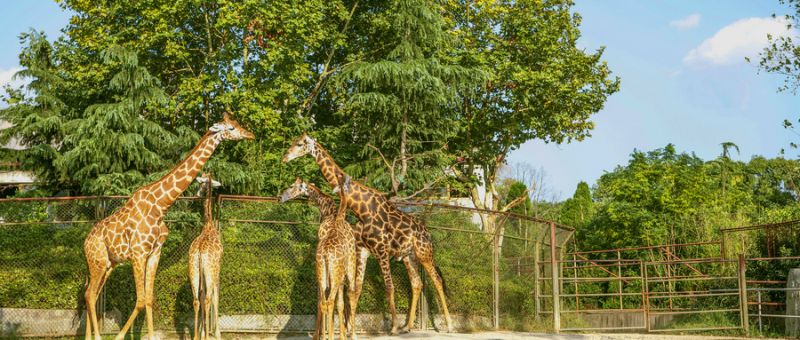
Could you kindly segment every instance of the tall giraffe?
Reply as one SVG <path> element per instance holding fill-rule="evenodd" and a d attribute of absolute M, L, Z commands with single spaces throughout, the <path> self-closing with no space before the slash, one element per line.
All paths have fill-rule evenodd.
<path fill-rule="evenodd" d="M 222 185 L 218 182 L 213 180 L 210 174 L 206 173 L 197 179 L 201 186 L 197 196 L 204 197 L 204 215 L 205 223 L 201 232 L 191 244 L 189 252 L 189 277 L 192 288 L 194 315 L 194 339 L 207 338 L 213 324 L 216 339 L 221 339 L 218 310 L 219 302 L 219 282 L 220 264 L 223 253 L 223 248 L 219 231 L 215 224 L 212 214 L 212 188 Z M 203 327 L 201 333 L 199 328 L 200 294 L 203 294 Z M 213 305 L 214 318 L 212 323 L 210 311 Z"/>
<path fill-rule="evenodd" d="M 443 288 L 443 282 L 434 263 L 433 250 L 430 234 L 425 225 L 414 217 L 401 211 L 382 193 L 351 179 L 350 188 L 345 198 L 348 208 L 352 210 L 359 220 L 354 228 L 357 250 L 356 301 L 362 290 L 367 259 L 370 254 L 376 257 L 379 263 L 386 288 L 387 298 L 391 315 L 391 334 L 397 334 L 396 312 L 394 297 L 394 287 L 390 267 L 390 261 L 392 257 L 402 258 L 412 284 L 412 299 L 406 324 L 401 331 L 406 332 L 413 326 L 417 304 L 422 287 L 422 282 L 417 271 L 417 263 L 421 263 L 424 269 L 432 280 L 442 309 L 444 313 L 448 332 L 452 332 L 451 320 Z M 304 132 L 294 141 L 284 155 L 283 162 L 287 162 L 307 154 L 313 156 L 326 180 L 334 187 L 339 177 L 347 176 L 323 147 Z"/>
<path fill-rule="evenodd" d="M 298 177 L 292 186 L 286 189 L 281 195 L 281 203 L 285 202 L 301 195 L 309 197 L 320 209 L 321 221 L 318 231 L 318 243 L 316 253 L 316 275 L 318 286 L 318 307 L 314 339 L 319 339 L 327 334 L 328 339 L 332 340 L 334 336 L 333 304 L 336 299 L 339 322 L 340 339 L 345 339 L 345 320 L 352 340 L 356 338 L 355 307 L 358 298 L 355 292 L 355 280 L 356 262 L 355 241 L 352 228 L 345 218 L 346 206 L 344 202 L 344 196 L 350 189 L 350 177 L 345 175 L 337 180 L 337 185 L 334 191 L 339 193 L 340 203 L 337 208 L 335 201 L 312 184 L 306 183 Z M 348 296 L 350 307 L 348 317 L 344 320 L 343 287 L 347 280 Z"/>
<path fill-rule="evenodd" d="M 96 340 L 101 339 L 96 312 L 96 301 L 99 293 L 114 267 L 129 260 L 132 264 L 137 297 L 135 306 L 129 318 L 116 337 L 117 340 L 122 340 L 141 310 L 145 308 L 149 339 L 153 337 L 153 323 L 152 310 L 154 282 L 162 246 L 168 235 L 168 230 L 163 220 L 167 210 L 188 187 L 222 140 L 254 139 L 254 135 L 229 118 L 226 112 L 223 120 L 211 126 L 188 156 L 159 180 L 144 186 L 133 193 L 123 206 L 112 214 L 95 224 L 85 240 L 84 248 L 89 274 L 85 296 L 87 308 L 86 331 L 86 339 L 90 340 L 93 331 Z"/>

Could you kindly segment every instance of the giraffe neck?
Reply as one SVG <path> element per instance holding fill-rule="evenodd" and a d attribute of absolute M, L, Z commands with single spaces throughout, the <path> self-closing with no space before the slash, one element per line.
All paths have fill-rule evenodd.
<path fill-rule="evenodd" d="M 214 224 L 213 222 L 212 209 L 212 196 L 210 191 L 206 191 L 206 196 L 204 199 L 204 221 L 205 219 L 204 229 L 209 228 L 213 228 Z"/>
<path fill-rule="evenodd" d="M 337 187 L 339 176 L 344 175 L 344 172 L 330 155 L 319 143 L 315 143 L 315 148 L 311 151 L 314 158 L 327 182 L 333 187 Z"/>
<path fill-rule="evenodd" d="M 172 205 L 183 192 L 187 189 L 214 151 L 221 141 L 220 136 L 212 133 L 206 133 L 195 147 L 183 161 L 182 161 L 167 174 L 158 181 L 152 184 L 152 188 L 160 187 L 162 192 L 161 197 L 157 197 L 158 206 L 163 210 L 165 210 Z"/>
<path fill-rule="evenodd" d="M 380 202 L 385 200 L 385 196 L 381 193 L 364 185 L 354 179 L 350 179 L 350 191 L 344 195 L 346 205 L 350 208 L 356 216 L 363 220 L 362 214 L 368 215 L 372 212 L 356 209 L 356 202 L 368 200 L 373 197 Z M 327 151 L 322 146 L 315 142 L 314 148 L 312 149 L 311 153 L 314 158 L 327 182 L 333 187 L 337 187 L 339 176 L 347 176 L 344 172 L 333 159 Z"/>
<path fill-rule="evenodd" d="M 319 207 L 320 213 L 323 218 L 329 216 L 336 214 L 337 207 L 333 199 L 329 196 L 324 193 L 318 188 L 310 183 L 308 186 L 308 195 L 309 199 L 313 201 Z"/>

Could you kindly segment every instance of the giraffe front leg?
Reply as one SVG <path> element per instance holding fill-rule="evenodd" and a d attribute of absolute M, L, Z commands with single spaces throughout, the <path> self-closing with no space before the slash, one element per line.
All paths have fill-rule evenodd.
<path fill-rule="evenodd" d="M 390 257 L 385 255 L 379 258 L 379 263 L 382 274 L 384 279 L 387 298 L 389 309 L 391 316 L 391 329 L 390 333 L 393 335 L 397 334 L 396 310 L 394 296 L 394 288 L 390 265 Z"/>
<path fill-rule="evenodd" d="M 422 282 L 417 269 L 417 263 L 412 256 L 407 256 L 402 259 L 407 270 L 412 288 L 412 299 L 405 326 L 401 330 L 401 332 L 405 333 L 410 331 L 414 324 L 417 306 L 422 287 Z"/>

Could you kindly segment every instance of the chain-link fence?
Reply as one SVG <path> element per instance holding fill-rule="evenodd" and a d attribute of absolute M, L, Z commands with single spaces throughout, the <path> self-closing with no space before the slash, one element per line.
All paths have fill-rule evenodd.
<path fill-rule="evenodd" d="M 397 202 L 401 209 L 416 216 L 427 224 L 433 240 L 435 259 L 445 281 L 448 305 L 456 330 L 497 328 L 525 330 L 549 327 L 552 314 L 545 316 L 552 307 L 549 261 L 551 254 L 558 254 L 573 232 L 570 228 L 518 215 L 438 204 Z M 300 332 L 313 330 L 316 310 L 316 290 L 314 258 L 319 217 L 317 209 L 302 201 L 280 204 L 272 197 L 220 196 L 215 207 L 224 247 L 220 288 L 220 325 L 223 332 Z M 0 335 L 81 335 L 85 327 L 83 297 L 86 269 L 82 246 L 86 235 L 96 221 L 111 213 L 125 201 L 126 197 L 85 197 L 73 198 L 0 199 Z M 192 327 L 192 299 L 188 276 L 188 248 L 202 228 L 202 202 L 191 197 L 178 200 L 165 217 L 170 234 L 164 246 L 156 280 L 154 312 L 156 327 L 163 331 L 189 334 Z M 135 305 L 135 292 L 130 265 L 121 265 L 114 270 L 105 286 L 98 303 L 104 332 L 112 333 L 120 328 Z M 386 331 L 390 327 L 383 279 L 376 261 L 369 258 L 363 291 L 358 307 L 358 326 L 360 331 Z M 424 271 L 420 268 L 424 286 L 414 329 L 443 328 L 444 323 L 433 287 Z M 410 302 L 410 286 L 406 269 L 401 262 L 392 262 L 392 269 L 399 326 L 404 325 Z M 144 318 L 140 318 L 133 331 L 142 330 Z M 550 243 L 557 244 L 555 252 L 550 251 Z"/>

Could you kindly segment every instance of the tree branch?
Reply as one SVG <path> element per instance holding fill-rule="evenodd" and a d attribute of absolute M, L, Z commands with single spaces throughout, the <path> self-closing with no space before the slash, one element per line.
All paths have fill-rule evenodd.
<path fill-rule="evenodd" d="M 298 116 L 308 111 L 320 92 L 323 84 L 325 80 L 332 72 L 329 71 L 329 67 L 336 50 L 335 42 L 329 51 L 322 71 L 309 95 L 298 110 Z M 351 9 L 350 13 L 340 34 L 344 34 L 347 30 L 354 13 L 358 5 L 358 1 L 356 1 Z"/>
<path fill-rule="evenodd" d="M 529 188 L 526 188 L 522 195 L 521 195 L 507 204 L 507 205 L 500 210 L 502 212 L 506 212 L 523 202 L 528 198 Z"/>

